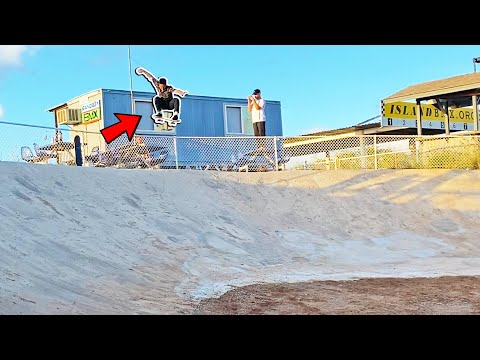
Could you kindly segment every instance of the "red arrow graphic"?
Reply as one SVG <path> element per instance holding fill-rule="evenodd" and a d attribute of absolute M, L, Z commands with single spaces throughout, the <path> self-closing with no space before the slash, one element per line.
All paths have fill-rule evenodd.
<path fill-rule="evenodd" d="M 122 114 L 118 113 L 113 114 L 121 121 L 119 122 L 101 130 L 100 130 L 107 144 L 110 143 L 121 135 L 126 132 L 128 138 L 131 142 L 141 119 L 141 115 Z"/>

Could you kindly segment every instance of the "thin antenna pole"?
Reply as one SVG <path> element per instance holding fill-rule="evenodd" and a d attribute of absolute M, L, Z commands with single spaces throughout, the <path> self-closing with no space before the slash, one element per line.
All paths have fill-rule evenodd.
<path fill-rule="evenodd" d="M 130 85 L 131 104 L 131 111 L 132 115 L 133 115 L 135 111 L 133 95 L 133 81 L 132 76 L 131 57 L 131 52 L 130 45 L 128 45 L 128 53 L 129 67 Z"/>

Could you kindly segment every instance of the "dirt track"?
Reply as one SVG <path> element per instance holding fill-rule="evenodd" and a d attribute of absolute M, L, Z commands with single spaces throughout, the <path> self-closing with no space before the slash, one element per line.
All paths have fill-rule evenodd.
<path fill-rule="evenodd" d="M 399 279 L 388 278 L 382 279 L 365 279 L 354 281 L 319 281 L 303 283 L 289 284 L 252 285 L 236 289 L 228 292 L 219 298 L 202 301 L 195 314 L 331 314 L 480 314 L 480 276 L 470 277 L 460 276 L 455 277 Z"/>
<path fill-rule="evenodd" d="M 222 295 L 233 287 L 261 284 L 343 280 L 363 278 L 405 278 L 443 276 L 480 276 L 480 172 L 463 170 L 293 171 L 265 173 L 246 173 L 207 171 L 153 171 L 8 163 L 0 162 L 0 314 L 174 314 L 192 312 L 199 301 Z M 313 283 L 308 291 L 294 295 L 289 291 L 277 297 L 278 287 L 258 288 L 273 292 L 270 306 L 258 295 L 264 310 L 299 312 L 337 312 L 360 311 L 364 298 L 368 299 L 366 310 L 381 311 L 369 296 L 378 293 L 373 299 L 384 307 L 396 300 L 389 294 L 399 295 L 389 287 L 381 291 L 367 286 L 363 293 L 349 289 L 351 283 Z M 456 304 L 448 312 L 467 312 L 474 308 L 450 297 L 449 304 Z M 438 308 L 405 302 L 407 311 Z M 281 306 L 289 296 L 307 299 L 293 302 L 285 310 Z M 244 307 L 252 304 L 238 306 L 239 311 L 261 311 Z"/>

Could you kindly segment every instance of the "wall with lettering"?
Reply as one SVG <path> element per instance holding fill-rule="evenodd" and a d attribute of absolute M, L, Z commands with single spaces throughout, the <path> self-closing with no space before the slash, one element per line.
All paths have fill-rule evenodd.
<path fill-rule="evenodd" d="M 413 128 L 417 128 L 416 104 L 407 102 L 394 102 L 396 103 L 381 104 L 382 126 L 406 127 Z M 465 108 L 457 108 L 448 110 L 450 130 L 466 130 L 471 131 L 474 129 L 473 118 L 473 107 L 467 107 Z M 429 104 L 421 104 L 422 128 L 429 129 L 445 129 L 445 115 L 438 109 L 434 106 Z"/>
<path fill-rule="evenodd" d="M 82 143 L 82 151 L 84 155 L 89 155 L 95 146 L 99 146 L 100 150 L 104 150 L 105 145 L 100 134 L 100 129 L 104 127 L 103 120 L 103 100 L 101 90 L 95 90 L 71 100 L 66 104 L 70 108 L 80 109 L 81 115 L 81 123 L 76 125 L 71 126 L 70 137 L 72 142 L 76 135 L 80 136 Z"/>
<path fill-rule="evenodd" d="M 82 123 L 85 124 L 90 124 L 101 120 L 102 118 L 101 100 L 99 99 L 98 99 L 93 101 L 86 104 L 82 105 L 81 109 L 81 113 Z"/>

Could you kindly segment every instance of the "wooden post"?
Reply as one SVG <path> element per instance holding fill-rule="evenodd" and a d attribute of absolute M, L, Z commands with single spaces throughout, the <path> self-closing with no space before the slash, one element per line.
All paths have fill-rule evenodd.
<path fill-rule="evenodd" d="M 422 136 L 422 123 L 421 108 L 421 104 L 420 100 L 416 100 L 417 126 L 417 132 L 418 136 Z"/>
<path fill-rule="evenodd" d="M 478 108 L 477 99 L 477 95 L 473 95 L 475 96 L 472 96 L 473 114 L 473 118 L 474 124 L 473 129 L 475 132 L 479 130 L 479 125 L 478 120 L 479 122 L 478 115 Z"/>
<path fill-rule="evenodd" d="M 448 101 L 446 101 L 445 106 L 445 133 L 447 136 L 450 135 L 450 129 L 449 114 L 449 110 Z"/>

